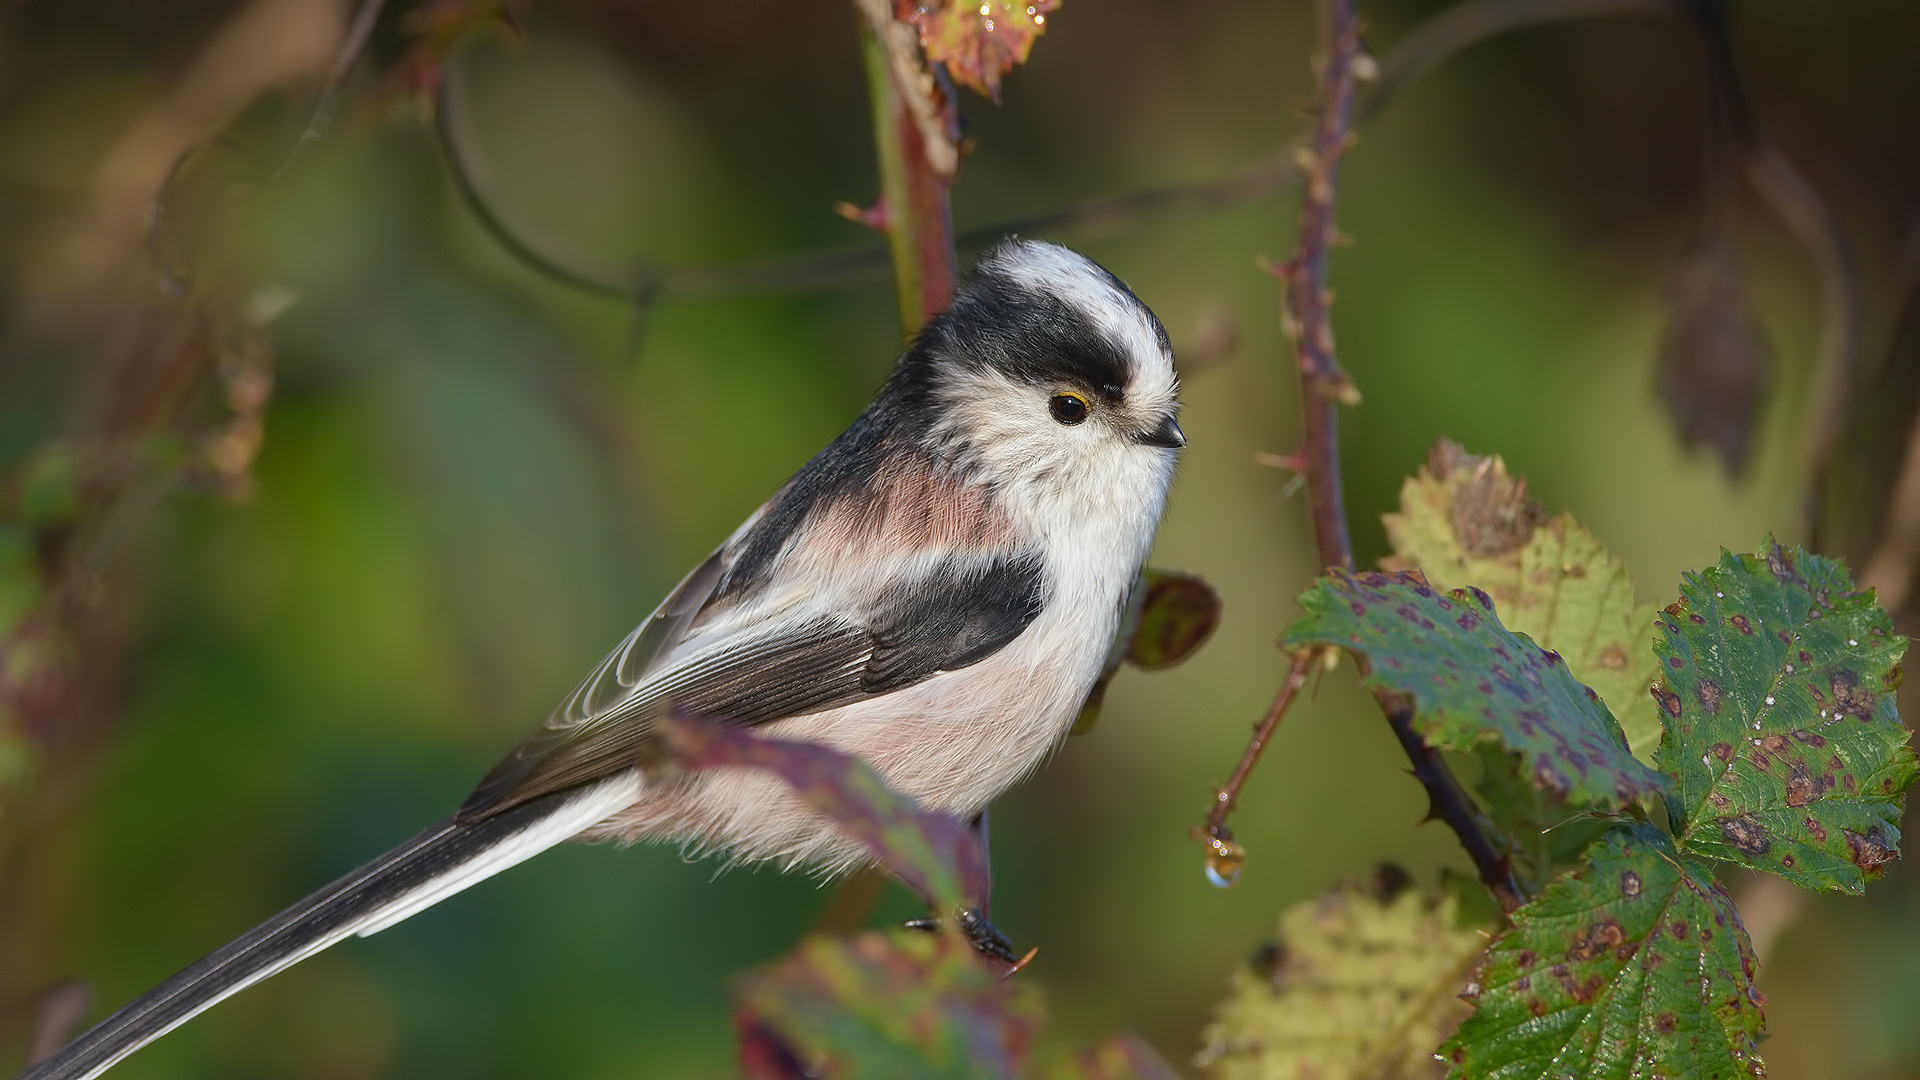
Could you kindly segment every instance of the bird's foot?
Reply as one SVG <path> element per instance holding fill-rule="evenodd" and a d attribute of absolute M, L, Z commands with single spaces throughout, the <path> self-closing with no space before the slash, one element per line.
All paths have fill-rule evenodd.
<path fill-rule="evenodd" d="M 960 913 L 958 920 L 959 929 L 975 950 L 985 956 L 1016 966 L 1024 962 L 1023 957 L 1016 952 L 1011 941 L 978 909 L 969 909 Z M 929 916 L 906 920 L 904 928 L 926 932 L 939 932 L 942 924 L 940 918 Z"/>

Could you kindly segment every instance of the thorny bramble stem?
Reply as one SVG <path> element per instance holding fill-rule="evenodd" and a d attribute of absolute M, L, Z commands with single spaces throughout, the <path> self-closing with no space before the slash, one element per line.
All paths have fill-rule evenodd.
<path fill-rule="evenodd" d="M 917 31 L 897 18 L 891 0 L 856 0 L 881 176 L 881 199 L 872 216 L 885 232 L 892 258 L 903 329 L 910 334 L 949 304 L 958 274 L 949 196 L 959 159 L 956 105 L 952 87 L 920 54 Z"/>
<path fill-rule="evenodd" d="M 1339 467 L 1336 407 L 1357 402 L 1359 394 L 1336 360 L 1329 310 L 1331 298 L 1326 285 L 1328 258 L 1337 238 L 1334 210 L 1340 159 L 1351 142 L 1350 124 L 1356 67 L 1361 60 L 1359 28 L 1352 0 L 1323 0 L 1323 53 L 1315 126 L 1310 143 L 1301 156 L 1305 177 L 1295 251 L 1279 273 L 1287 287 L 1288 328 L 1296 343 L 1303 399 L 1303 445 L 1299 458 L 1305 470 L 1321 567 L 1350 567 L 1353 561 Z M 1454 830 L 1484 883 L 1506 912 L 1525 902 L 1506 855 L 1483 832 L 1476 806 L 1438 753 L 1413 729 L 1410 704 L 1390 694 L 1377 692 L 1376 699 L 1407 754 L 1415 776 L 1428 791 L 1432 815 Z M 1276 704 L 1282 710 L 1301 667 L 1298 657 Z M 1255 756 L 1271 730 L 1264 724 L 1248 754 Z M 1363 678 L 1368 669 L 1364 656 L 1354 658 Z M 1209 839 L 1219 839 L 1210 816 Z M 1241 773 L 1251 764 L 1243 758 Z"/>
<path fill-rule="evenodd" d="M 1317 649 L 1302 649 L 1294 654 L 1291 667 L 1266 715 L 1255 728 L 1255 733 L 1227 782 L 1216 791 L 1215 804 L 1204 826 L 1195 828 L 1194 835 L 1209 847 L 1209 874 L 1221 884 L 1232 884 L 1245 853 L 1234 840 L 1225 820 L 1236 807 L 1239 793 L 1268 742 L 1302 687 L 1314 662 L 1322 653 Z"/>

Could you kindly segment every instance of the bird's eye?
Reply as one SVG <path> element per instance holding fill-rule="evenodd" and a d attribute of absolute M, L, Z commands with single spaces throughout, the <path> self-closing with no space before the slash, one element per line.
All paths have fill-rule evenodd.
<path fill-rule="evenodd" d="M 1055 420 L 1064 425 L 1076 425 L 1085 420 L 1089 412 L 1089 406 L 1085 398 L 1073 393 L 1061 393 L 1053 396 L 1049 402 L 1050 413 Z"/>

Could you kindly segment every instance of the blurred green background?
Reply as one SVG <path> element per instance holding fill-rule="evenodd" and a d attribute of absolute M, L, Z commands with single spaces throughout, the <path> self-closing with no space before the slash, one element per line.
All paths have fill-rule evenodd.
<path fill-rule="evenodd" d="M 850 285 L 633 305 L 568 289 L 520 265 L 473 222 L 397 69 L 420 16 L 396 5 L 324 133 L 284 170 L 351 12 L 338 0 L 17 0 L 0 8 L 0 457 L 14 539 L 0 616 L 34 610 L 33 577 L 64 580 L 57 691 L 10 703 L 21 743 L 0 764 L 0 1072 L 21 1060 L 33 995 L 61 977 L 88 980 L 98 1016 L 273 911 L 441 815 L 694 563 L 863 406 L 901 342 L 885 275 Z M 1572 511 L 1630 563 L 1644 598 L 1675 596 L 1679 572 L 1774 534 L 1806 541 L 1821 284 L 1799 244 L 1749 188 L 1729 208 L 1773 365 L 1744 472 L 1682 445 L 1655 390 L 1669 270 L 1701 220 L 1711 166 L 1705 51 L 1684 21 L 1658 14 L 1572 21 L 1506 35 L 1452 57 L 1369 124 L 1344 173 L 1334 325 L 1365 402 L 1345 419 L 1346 481 L 1362 562 L 1385 550 L 1378 519 L 1437 435 L 1504 457 L 1550 507 Z M 1153 562 L 1205 575 L 1227 605 L 1217 637 L 1182 668 L 1119 676 L 1101 722 L 993 811 L 997 922 L 1025 947 L 1063 1043 L 1130 1026 L 1183 1062 L 1230 969 L 1270 935 L 1279 909 L 1390 858 L 1426 877 L 1465 861 L 1436 824 L 1379 714 L 1337 674 L 1287 720 L 1233 823 L 1251 858 L 1237 889 L 1211 889 L 1190 836 L 1285 670 L 1273 643 L 1313 567 L 1303 496 L 1255 454 L 1292 449 L 1298 406 L 1275 284 L 1255 263 L 1290 250 L 1294 197 L 1283 193 L 1237 207 L 1053 234 L 1113 268 L 1161 316 L 1183 355 L 1207 355 L 1230 324 L 1238 347 L 1188 373 L 1182 422 L 1191 439 Z M 829 899 L 817 882 L 685 862 L 673 850 L 566 847 L 367 941 L 352 941 L 230 1001 L 126 1062 L 116 1077 L 697 1077 L 733 1072 L 727 979 L 792 947 Z M 878 189 L 852 11 L 839 2 L 560 0 L 520 10 L 524 41 L 487 37 L 458 57 L 489 184 L 506 214 L 560 247 L 611 263 L 706 264 L 878 243 L 831 209 Z M 1208 181 L 1274 151 L 1303 127 L 1317 23 L 1310 2 L 1070 0 L 997 105 L 967 99 L 972 152 L 953 195 L 962 232 L 1100 195 Z M 1735 6 L 1733 39 L 1757 116 L 1839 216 L 1862 268 L 1863 364 L 1880 371 L 1907 290 L 1920 187 L 1920 7 L 1897 0 L 1830 5 L 1757 0 Z M 1920 1077 L 1920 884 L 1900 865 L 1864 899 L 1809 898 L 1766 956 L 1770 1061 L 1779 1077 Z M 235 430 L 235 386 L 271 362 L 263 442 L 230 476 L 204 466 L 206 439 Z M 165 295 L 137 218 L 180 147 L 198 142 L 157 246 L 187 295 Z M 1362 3 L 1377 54 L 1447 7 L 1438 0 Z M 27 496 L 68 458 L 91 464 L 63 507 L 34 511 Z M 294 304 L 261 332 L 236 315 L 268 285 Z M 1900 460 L 1898 436 L 1864 439 L 1862 470 Z M 1837 537 L 1829 549 L 1860 561 L 1870 542 Z M 913 913 L 896 892 L 878 918 Z"/>

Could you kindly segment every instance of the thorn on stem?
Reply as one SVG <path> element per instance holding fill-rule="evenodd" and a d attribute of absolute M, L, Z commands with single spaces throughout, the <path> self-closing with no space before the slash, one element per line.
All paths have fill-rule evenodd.
<path fill-rule="evenodd" d="M 1317 373 L 1311 376 L 1315 392 L 1330 400 L 1349 407 L 1361 404 L 1362 396 L 1357 386 L 1346 372 L 1337 369 L 1329 374 Z"/>
<path fill-rule="evenodd" d="M 843 201 L 837 202 L 834 208 L 836 214 L 848 220 L 880 232 L 885 233 L 889 227 L 889 218 L 884 197 L 875 200 L 871 206 L 863 208 L 849 202 Z"/>
<path fill-rule="evenodd" d="M 1285 455 L 1264 451 L 1256 452 L 1254 459 L 1259 465 L 1287 470 L 1298 473 L 1307 470 L 1307 463 L 1303 450 L 1296 450 Z"/>

